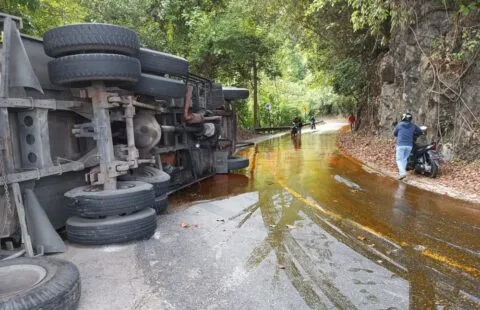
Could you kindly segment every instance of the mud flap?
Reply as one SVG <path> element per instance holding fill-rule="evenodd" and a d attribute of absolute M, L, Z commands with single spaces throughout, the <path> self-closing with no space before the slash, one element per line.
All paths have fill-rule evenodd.
<path fill-rule="evenodd" d="M 19 30 L 14 27 L 10 27 L 10 35 L 5 37 L 6 41 L 7 41 L 9 36 L 9 42 L 5 42 L 5 44 L 10 52 L 6 55 L 9 66 L 8 71 L 8 75 L 9 87 L 22 87 L 31 88 L 36 90 L 43 94 L 44 93 L 37 76 L 34 71 L 24 46 L 22 42 Z M 10 25 L 14 25 L 13 21 Z"/>
<path fill-rule="evenodd" d="M 65 252 L 66 248 L 64 243 L 50 222 L 43 208 L 38 201 L 34 192 L 30 189 L 25 189 L 25 199 L 26 205 L 25 209 L 28 231 L 29 229 L 33 247 L 37 252 L 37 253 L 42 251 L 46 254 L 51 253 L 60 253 Z"/>
<path fill-rule="evenodd" d="M 219 174 L 228 174 L 229 171 L 228 166 L 228 151 L 216 151 L 215 154 L 215 172 Z"/>

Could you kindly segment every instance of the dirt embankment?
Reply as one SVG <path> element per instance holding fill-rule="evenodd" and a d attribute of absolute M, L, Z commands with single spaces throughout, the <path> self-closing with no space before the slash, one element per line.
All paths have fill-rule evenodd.
<path fill-rule="evenodd" d="M 442 194 L 476 203 L 480 203 L 480 161 L 471 163 L 459 162 L 449 162 L 441 166 L 439 175 L 436 179 L 432 179 L 409 172 L 405 182 L 411 185 Z M 337 142 L 339 147 L 344 153 L 389 176 L 396 177 L 398 173 L 395 161 L 395 149 L 393 139 L 387 139 L 371 135 L 364 135 L 357 133 L 352 133 L 347 130 L 339 134 Z"/>
<path fill-rule="evenodd" d="M 269 133 L 263 133 L 265 134 L 255 132 L 254 130 L 249 129 L 245 129 L 237 128 L 237 141 L 248 141 L 253 139 L 270 135 Z"/>

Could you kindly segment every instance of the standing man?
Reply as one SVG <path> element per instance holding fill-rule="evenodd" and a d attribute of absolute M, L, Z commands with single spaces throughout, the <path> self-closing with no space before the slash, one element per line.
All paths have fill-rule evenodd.
<path fill-rule="evenodd" d="M 399 180 L 406 178 L 406 169 L 409 156 L 413 147 L 414 139 L 414 135 L 421 135 L 422 133 L 421 129 L 412 122 L 412 114 L 408 113 L 404 113 L 402 116 L 402 120 L 397 125 L 394 131 L 394 135 L 396 138 L 396 162 L 398 167 L 399 173 Z"/>
<path fill-rule="evenodd" d="M 316 120 L 314 116 L 312 116 L 311 121 L 311 128 L 312 130 L 316 129 Z"/>
<path fill-rule="evenodd" d="M 354 131 L 356 118 L 354 118 L 356 117 L 352 114 L 351 113 L 348 119 L 349 122 L 351 127 L 351 131 Z"/>

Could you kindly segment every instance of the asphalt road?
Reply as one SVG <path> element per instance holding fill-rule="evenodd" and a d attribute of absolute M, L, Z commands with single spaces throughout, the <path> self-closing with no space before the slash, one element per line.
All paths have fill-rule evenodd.
<path fill-rule="evenodd" d="M 330 132 L 343 124 L 328 124 L 294 139 L 287 136 L 263 142 L 239 154 L 250 158 L 250 167 L 235 174 L 219 175 L 169 198 L 169 212 L 158 217 L 158 228 L 153 238 L 140 243 L 102 247 L 69 246 L 64 256 L 79 266 L 82 278 L 82 297 L 80 309 L 403 309 L 457 308 L 472 309 L 480 307 L 480 239 L 480 207 L 418 189 L 382 176 L 341 155 L 336 148 L 334 135 Z"/>

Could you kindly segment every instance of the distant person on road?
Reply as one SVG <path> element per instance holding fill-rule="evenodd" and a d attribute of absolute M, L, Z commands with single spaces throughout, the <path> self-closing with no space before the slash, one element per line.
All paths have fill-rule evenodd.
<path fill-rule="evenodd" d="M 314 116 L 311 118 L 311 128 L 312 130 L 316 129 L 316 123 L 315 125 L 316 120 Z"/>
<path fill-rule="evenodd" d="M 300 134 L 301 134 L 301 129 L 303 125 L 303 124 L 300 117 L 295 117 L 293 121 L 297 128 L 297 133 Z"/>
<path fill-rule="evenodd" d="M 350 122 L 351 131 L 354 131 L 356 119 L 354 115 L 353 114 L 349 114 L 351 115 L 348 118 L 349 124 Z"/>
<path fill-rule="evenodd" d="M 421 135 L 422 133 L 421 129 L 412 122 L 412 114 L 408 113 L 404 113 L 402 116 L 402 120 L 396 126 L 394 131 L 394 135 L 396 138 L 396 162 L 398 167 L 399 173 L 399 180 L 406 178 L 406 169 L 408 161 L 409 156 L 413 147 L 414 141 L 414 135 Z"/>

